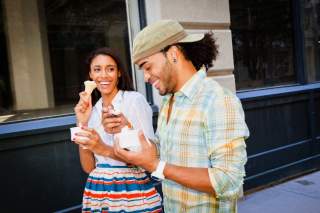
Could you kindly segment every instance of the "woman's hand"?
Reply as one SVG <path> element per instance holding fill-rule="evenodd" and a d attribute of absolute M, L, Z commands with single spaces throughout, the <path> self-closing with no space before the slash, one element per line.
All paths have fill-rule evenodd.
<path fill-rule="evenodd" d="M 77 120 L 77 124 L 80 126 L 87 126 L 91 114 L 92 108 L 91 95 L 84 91 L 80 93 L 79 94 L 80 98 L 78 103 L 77 104 L 74 108 L 74 111 L 76 115 Z"/>
<path fill-rule="evenodd" d="M 104 144 L 101 139 L 100 136 L 94 129 L 83 126 L 81 128 L 82 131 L 77 133 L 75 133 L 75 137 L 73 139 L 74 142 L 79 145 L 84 149 L 90 150 L 92 152 L 99 155 L 108 156 L 108 155 L 109 152 L 113 152 L 113 149 Z"/>
<path fill-rule="evenodd" d="M 111 112 L 113 112 L 113 107 L 111 106 L 106 107 L 108 108 L 103 108 L 102 115 L 102 124 L 104 128 L 105 131 L 110 134 L 120 133 L 122 128 L 126 126 L 132 127 L 131 126 L 131 125 L 123 114 L 121 113 L 117 115 L 115 115 Z"/>

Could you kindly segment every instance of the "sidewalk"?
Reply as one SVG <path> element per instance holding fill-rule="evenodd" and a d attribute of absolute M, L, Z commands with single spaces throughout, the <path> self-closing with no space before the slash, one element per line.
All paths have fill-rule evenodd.
<path fill-rule="evenodd" d="M 241 213 L 309 213 L 320 213 L 320 171 L 318 171 L 302 177 L 295 179 L 289 181 L 260 191 L 258 191 L 248 195 L 245 195 L 244 198 L 238 201 L 238 212 Z"/>

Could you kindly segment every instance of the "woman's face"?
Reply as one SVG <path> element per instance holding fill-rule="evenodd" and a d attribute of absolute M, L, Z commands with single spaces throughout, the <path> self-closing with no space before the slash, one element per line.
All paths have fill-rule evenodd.
<path fill-rule="evenodd" d="M 97 89 L 100 91 L 101 95 L 115 95 L 118 91 L 117 85 L 118 83 L 118 79 L 121 75 L 120 70 L 118 70 L 117 64 L 113 58 L 107 55 L 98 55 L 92 59 L 90 66 L 90 72 L 89 74 L 91 79 L 96 82 L 97 86 Z"/>

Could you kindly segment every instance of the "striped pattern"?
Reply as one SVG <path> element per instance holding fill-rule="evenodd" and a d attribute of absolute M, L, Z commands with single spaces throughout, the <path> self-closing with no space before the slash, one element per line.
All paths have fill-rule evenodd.
<path fill-rule="evenodd" d="M 201 69 L 185 84 L 181 90 L 174 94 L 174 101 L 169 121 L 167 124 L 167 119 L 171 95 L 164 97 L 158 120 L 157 136 L 159 140 L 160 152 L 160 156 L 161 160 L 177 165 L 187 167 L 191 167 L 208 168 L 209 176 L 212 184 L 216 192 L 217 197 L 187 188 L 169 180 L 165 180 L 162 185 L 164 196 L 164 202 L 165 212 L 194 212 L 229 213 L 236 212 L 236 201 L 241 188 L 242 188 L 243 178 L 245 174 L 244 167 L 247 158 L 246 153 L 244 139 L 249 136 L 249 132 L 245 122 L 243 110 L 240 102 L 237 97 L 230 92 L 224 89 L 216 82 L 206 77 L 206 71 Z"/>
<path fill-rule="evenodd" d="M 126 212 L 162 212 L 161 202 L 161 198 L 150 181 L 144 170 L 136 167 L 118 166 L 113 166 L 106 164 L 98 164 L 96 169 L 91 172 L 88 178 L 85 188 L 83 198 L 83 207 L 82 212 Z"/>

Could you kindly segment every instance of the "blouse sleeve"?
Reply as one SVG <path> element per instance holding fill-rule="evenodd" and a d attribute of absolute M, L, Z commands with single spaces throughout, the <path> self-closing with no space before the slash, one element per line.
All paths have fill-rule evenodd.
<path fill-rule="evenodd" d="M 93 106 L 92 110 L 88 123 L 88 127 L 90 128 L 94 128 L 99 125 L 100 121 L 101 122 L 98 117 L 96 110 L 95 106 L 94 108 Z"/>
<path fill-rule="evenodd" d="M 145 136 L 150 139 L 153 140 L 155 139 L 154 131 L 152 123 L 152 110 L 150 106 L 146 100 L 144 96 L 139 93 L 135 93 L 135 95 L 134 99 L 130 104 L 129 108 L 131 117 L 130 115 L 129 121 L 133 126 L 133 128 L 142 130 Z"/>

